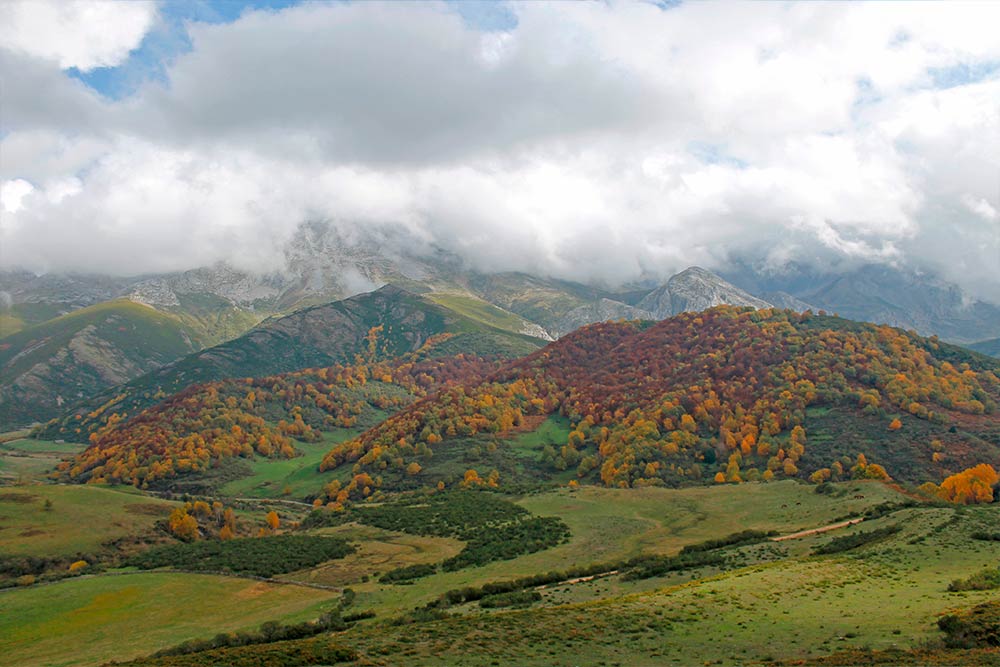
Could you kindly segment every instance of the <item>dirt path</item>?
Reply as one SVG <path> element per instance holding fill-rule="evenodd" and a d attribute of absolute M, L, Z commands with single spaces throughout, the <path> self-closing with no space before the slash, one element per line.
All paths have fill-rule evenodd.
<path fill-rule="evenodd" d="M 792 539 L 796 539 L 805 537 L 855 525 L 863 521 L 865 518 L 857 518 L 849 520 L 799 532 L 771 538 L 771 541 L 779 542 Z"/>
<path fill-rule="evenodd" d="M 619 570 L 612 570 L 610 571 L 582 577 L 573 578 L 549 584 L 544 584 L 533 588 L 539 591 L 566 585 L 570 585 L 587 582 L 602 578 L 619 574 Z"/>

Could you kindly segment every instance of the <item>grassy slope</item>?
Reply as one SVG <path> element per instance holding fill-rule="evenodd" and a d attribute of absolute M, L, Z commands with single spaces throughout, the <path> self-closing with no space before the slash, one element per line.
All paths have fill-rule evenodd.
<path fill-rule="evenodd" d="M 16 376 L 40 361 L 50 358 L 69 343 L 81 330 L 89 326 L 96 326 L 102 338 L 128 354 L 145 354 L 151 357 L 170 360 L 190 351 L 191 347 L 184 337 L 194 333 L 176 318 L 144 305 L 126 300 L 114 300 L 81 309 L 28 328 L 5 338 L 0 354 L 0 363 L 5 377 Z"/>
<path fill-rule="evenodd" d="M 470 288 L 484 299 L 546 328 L 556 326 L 567 312 L 575 308 L 592 303 L 603 297 L 615 297 L 610 294 L 597 289 L 562 281 L 538 278 L 526 274 L 508 273 L 485 276 L 472 276 L 469 281 Z"/>
<path fill-rule="evenodd" d="M 111 540 L 148 531 L 158 519 L 165 518 L 176 503 L 141 495 L 133 491 L 91 486 L 34 485 L 27 487 L 0 487 L 0 554 L 13 555 L 63 556 L 100 550 L 102 544 Z M 43 503 L 51 499 L 52 509 L 46 510 Z"/>
<path fill-rule="evenodd" d="M 382 616 L 427 603 L 449 589 L 635 556 L 641 553 L 675 553 L 683 546 L 750 528 L 788 533 L 829 523 L 843 515 L 861 511 L 889 499 L 900 499 L 898 492 L 878 483 L 854 483 L 847 497 L 834 500 L 813 493 L 811 486 L 788 481 L 779 483 L 673 489 L 653 488 L 626 490 L 585 486 L 574 492 L 563 489 L 524 497 L 519 503 L 534 514 L 560 517 L 572 528 L 570 543 L 508 561 L 494 562 L 481 567 L 432 575 L 407 586 L 382 585 L 375 581 L 349 584 L 359 592 L 358 608 L 374 610 Z M 379 572 L 420 561 L 386 562 Z M 649 585 L 641 582 L 626 585 L 622 590 L 642 590 Z"/>
<path fill-rule="evenodd" d="M 28 667 L 39 665 L 96 665 L 112 659 L 128 659 L 193 638 L 205 636 L 208 627 L 212 633 L 254 629 L 267 620 L 300 621 L 314 619 L 332 604 L 332 592 L 295 586 L 278 585 L 233 578 L 205 575 L 157 573 L 124 575 L 74 579 L 50 585 L 0 592 L 0 654 L 6 664 Z"/>
<path fill-rule="evenodd" d="M 437 292 L 426 295 L 430 300 L 474 320 L 495 328 L 520 334 L 532 324 L 521 317 L 487 302 L 470 294 L 455 292 Z"/>
<path fill-rule="evenodd" d="M 13 305 L 11 308 L 0 311 L 0 339 L 7 337 L 25 328 L 39 324 L 60 316 L 64 312 L 65 304 L 36 303 L 22 303 Z"/>
<path fill-rule="evenodd" d="M 819 535 L 768 547 L 783 560 L 758 564 L 689 582 L 677 577 L 627 585 L 612 578 L 544 591 L 546 603 L 556 605 L 520 612 L 473 614 L 473 610 L 450 619 L 404 628 L 357 628 L 336 639 L 373 657 L 376 664 L 426 665 L 447 663 L 545 665 L 690 664 L 695 660 L 733 665 L 773 658 L 807 658 L 850 647 L 914 647 L 937 637 L 936 616 L 951 607 L 965 607 L 996 596 L 995 592 L 947 593 L 948 582 L 1000 561 L 1000 545 L 969 540 L 969 532 L 1000 522 L 1000 508 L 986 506 L 959 513 L 954 508 L 917 508 L 848 529 L 839 534 L 899 523 L 904 530 L 894 538 L 840 556 L 808 557 L 812 548 L 831 539 L 829 535 Z M 788 492 L 771 484 L 759 497 L 719 505 L 730 509 L 734 526 L 780 526 L 771 491 Z M 812 507 L 794 506 L 797 516 L 784 523 L 788 526 L 820 518 L 838 505 L 821 499 Z M 726 532 L 717 518 L 695 523 L 689 535 Z M 608 521 L 601 543 L 612 542 L 625 516 L 619 515 L 616 522 Z M 643 504 L 635 518 L 644 520 L 656 505 Z M 546 553 L 547 558 L 557 559 L 557 549 Z M 772 513 L 768 520 L 753 507 Z M 737 521 L 740 514 L 755 521 Z"/>
<path fill-rule="evenodd" d="M 21 438 L 16 438 L 0 442 L 0 481 L 12 481 L 16 483 L 26 483 L 34 481 L 43 481 L 59 461 L 69 455 L 80 452 L 84 448 L 83 444 Z"/>
<path fill-rule="evenodd" d="M 74 412 L 85 414 L 119 395 L 125 395 L 113 410 L 132 414 L 192 384 L 231 377 L 262 376 L 353 361 L 355 356 L 368 350 L 366 336 L 372 327 L 384 325 L 378 344 L 380 356 L 391 358 L 419 348 L 428 337 L 441 333 L 455 333 L 454 338 L 433 348 L 435 357 L 462 352 L 489 355 L 520 356 L 540 348 L 544 341 L 487 325 L 401 289 L 384 289 L 326 305 L 304 309 L 286 317 L 269 320 L 239 338 L 185 357 L 172 364 L 102 393 L 80 404 Z M 78 438 L 72 416 L 46 434 L 52 437 Z"/>
<path fill-rule="evenodd" d="M 229 482 L 219 489 L 219 494 L 225 496 L 265 498 L 279 498 L 287 495 L 292 498 L 301 498 L 318 493 L 323 486 L 330 481 L 329 475 L 320 473 L 318 469 L 319 463 L 332 445 L 355 437 L 359 431 L 351 429 L 338 429 L 334 431 L 322 433 L 323 439 L 316 443 L 308 443 L 296 442 L 296 448 L 303 454 L 293 459 L 269 459 L 259 456 L 248 464 L 251 471 L 249 476 Z"/>
<path fill-rule="evenodd" d="M 0 382 L 7 387 L 0 395 L 0 421 L 6 427 L 50 418 L 59 411 L 60 400 L 71 403 L 174 360 L 199 346 L 195 332 L 177 318 L 126 300 L 117 300 L 89 307 L 22 330 L 0 341 Z"/>
<path fill-rule="evenodd" d="M 970 541 L 969 534 L 1000 524 L 1000 505 L 965 508 L 922 506 L 833 533 L 740 548 L 745 566 L 725 572 L 709 568 L 631 583 L 613 577 L 544 589 L 540 607 L 524 611 L 483 612 L 474 604 L 453 608 L 454 618 L 395 627 L 377 619 L 330 639 L 361 651 L 376 665 L 493 664 L 556 665 L 690 664 L 694 658 L 736 665 L 753 660 L 806 658 L 849 647 L 912 647 L 937 636 L 933 621 L 945 609 L 970 606 L 996 592 L 947 593 L 947 583 L 1000 561 L 1000 543 Z M 352 587 L 358 594 L 354 609 L 375 611 L 383 620 L 434 599 L 445 590 L 646 553 L 675 553 L 683 546 L 745 529 L 776 530 L 786 534 L 828 524 L 887 501 L 906 500 L 897 490 L 876 482 L 847 482 L 838 496 L 815 494 L 812 486 L 789 481 L 680 489 L 561 489 L 525 497 L 518 502 L 536 514 L 561 516 L 574 531 L 570 543 L 505 562 L 427 577 L 409 586 L 380 585 L 377 575 L 399 566 L 439 562 L 461 548 L 457 541 L 417 537 L 353 525 L 317 531 L 345 536 L 360 546 L 357 553 L 341 561 L 284 576 L 289 579 Z M 207 638 L 220 631 L 253 625 L 269 618 L 315 616 L 317 599 L 305 602 L 288 591 L 271 612 L 258 612 L 258 599 L 276 593 L 253 588 L 256 584 L 230 579 L 244 593 L 219 592 L 216 578 L 164 574 L 86 579 L 0 595 L 0 604 L 16 610 L 36 609 L 0 620 L 0 636 L 16 636 L 16 655 L 26 664 L 37 664 L 42 647 L 25 639 L 33 632 L 57 633 L 56 645 L 47 647 L 54 665 L 76 652 L 69 642 L 86 636 L 99 638 L 86 654 L 92 660 L 146 653 L 190 637 Z M 175 604 L 147 608 L 158 629 L 130 635 L 119 647 L 101 641 L 122 630 L 123 611 L 102 611 L 129 597 L 146 601 L 168 596 Z M 841 535 L 896 523 L 904 528 L 897 536 L 843 555 L 810 557 L 813 548 Z M 195 623 L 189 617 L 210 599 L 222 605 Z M 95 610 L 94 626 L 75 627 L 86 618 L 70 609 Z M 69 596 L 69 608 L 54 600 Z M 121 592 L 132 581 L 137 588 Z"/>

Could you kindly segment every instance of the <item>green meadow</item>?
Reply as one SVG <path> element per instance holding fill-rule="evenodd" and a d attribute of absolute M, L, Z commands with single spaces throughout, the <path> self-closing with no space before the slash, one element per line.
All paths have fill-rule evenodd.
<path fill-rule="evenodd" d="M 313 619 L 334 603 L 335 596 L 332 592 L 291 585 L 279 585 L 236 578 L 185 573 L 144 573 L 76 578 L 48 585 L 0 591 L 0 654 L 4 663 L 21 667 L 48 666 L 97 665 L 113 659 L 122 660 L 144 655 L 207 634 L 254 629 L 264 622 L 278 619 L 292 622 Z"/>
<path fill-rule="evenodd" d="M 829 533 L 787 542 L 739 549 L 748 565 L 692 578 L 667 577 L 630 587 L 614 577 L 545 588 L 541 605 L 529 610 L 479 613 L 469 605 L 449 610 L 452 615 L 417 626 L 359 626 L 336 638 L 339 642 L 369 655 L 384 656 L 374 664 L 411 665 L 454 664 L 582 665 L 691 664 L 693 655 L 706 664 L 731 665 L 824 657 L 841 649 L 915 649 L 940 639 L 935 620 L 949 609 L 965 608 L 997 596 L 997 591 L 948 593 L 949 581 L 1000 563 L 1000 544 L 972 541 L 968 535 L 984 526 L 1000 524 L 1000 512 L 996 506 L 967 510 L 926 507 L 905 510 L 842 531 L 866 530 L 896 522 L 904 528 L 895 537 L 841 555 L 820 557 L 808 555 L 814 547 L 833 539 Z"/>
<path fill-rule="evenodd" d="M 48 440 L 39 440 L 22 437 L 13 437 L 6 441 L 0 435 L 0 481 L 19 483 L 27 483 L 47 480 L 48 475 L 61 460 L 84 449 L 85 445 L 78 443 L 59 442 Z"/>
<path fill-rule="evenodd" d="M 0 487 L 0 555 L 33 556 L 64 556 L 101 550 L 107 542 L 120 538 L 140 535 L 151 531 L 155 522 L 168 516 L 175 503 L 141 494 L 131 487 L 112 488 L 95 486 L 32 485 L 15 487 Z"/>
<path fill-rule="evenodd" d="M 315 443 L 296 442 L 296 449 L 302 454 L 292 459 L 270 459 L 260 456 L 248 463 L 250 475 L 228 482 L 219 489 L 219 495 L 235 497 L 278 498 L 286 496 L 293 499 L 299 499 L 318 493 L 331 478 L 328 473 L 320 473 L 318 467 L 323 458 L 333 445 L 351 439 L 361 432 L 356 429 L 338 429 L 331 431 L 321 432 L 322 440 Z"/>

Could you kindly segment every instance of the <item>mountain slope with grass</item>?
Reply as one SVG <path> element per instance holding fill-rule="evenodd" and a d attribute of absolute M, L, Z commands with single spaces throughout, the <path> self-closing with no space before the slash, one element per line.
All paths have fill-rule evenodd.
<path fill-rule="evenodd" d="M 200 347 L 197 336 L 193 329 L 177 318 L 125 299 L 94 305 L 22 330 L 0 341 L 0 421 L 6 429 L 53 417 L 62 408 L 162 366 Z"/>
<path fill-rule="evenodd" d="M 188 387 L 229 378 L 261 377 L 352 362 L 359 358 L 370 362 L 391 359 L 419 350 L 433 337 L 450 334 L 433 348 L 440 357 L 461 353 L 508 357 L 520 356 L 539 348 L 545 341 L 485 324 L 427 299 L 393 286 L 387 286 L 378 290 L 333 303 L 305 309 L 288 316 L 268 320 L 241 337 L 191 355 L 80 404 L 67 416 L 45 427 L 41 433 L 46 437 L 86 440 L 90 434 L 103 426 L 113 413 L 123 420 Z"/>

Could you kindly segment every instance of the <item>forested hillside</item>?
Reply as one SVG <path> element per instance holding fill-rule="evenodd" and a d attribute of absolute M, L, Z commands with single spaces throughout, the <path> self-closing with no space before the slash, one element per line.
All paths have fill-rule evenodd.
<path fill-rule="evenodd" d="M 558 414 L 568 419 L 572 428 L 565 443 L 543 461 L 554 472 L 574 468 L 577 476 L 611 486 L 630 487 L 712 480 L 723 482 L 807 476 L 816 481 L 849 477 L 896 477 L 916 481 L 935 479 L 979 461 L 1000 462 L 1000 428 L 995 417 L 1000 390 L 996 364 L 988 358 L 895 329 L 807 313 L 718 307 L 702 313 L 686 313 L 658 323 L 607 323 L 588 326 L 505 368 L 484 382 L 448 388 L 416 404 L 356 438 L 334 447 L 323 461 L 324 470 L 350 465 L 356 473 L 371 473 L 431 462 L 436 442 L 510 432 L 528 419 Z"/>
<path fill-rule="evenodd" d="M 334 446 L 323 459 L 319 470 L 334 472 L 318 501 L 341 503 L 374 493 L 422 486 L 565 482 L 578 480 L 617 488 L 798 478 L 819 482 L 852 478 L 892 478 L 910 482 L 935 482 L 979 463 L 1000 464 L 1000 430 L 995 415 L 1000 398 L 997 365 L 992 359 L 900 331 L 823 315 L 722 306 L 700 313 L 686 313 L 658 323 L 630 322 L 591 325 L 522 359 L 502 363 L 498 356 L 482 357 L 461 333 L 434 336 L 416 352 L 388 362 L 382 328 L 372 327 L 354 364 L 338 364 L 280 375 L 219 381 L 193 387 L 133 416 L 122 415 L 115 401 L 79 417 L 77 423 L 91 447 L 59 468 L 65 480 L 125 482 L 141 486 L 206 471 L 236 457 L 295 457 L 297 442 L 314 444 L 325 430 L 370 428 Z"/>
<path fill-rule="evenodd" d="M 436 346 L 446 347 L 453 335 L 443 334 L 428 341 L 420 351 L 391 362 L 375 362 L 379 330 L 370 331 L 370 361 L 295 372 L 281 375 L 219 381 L 190 388 L 125 421 L 119 413 L 104 415 L 103 425 L 89 435 L 90 446 L 73 460 L 59 464 L 59 475 L 68 481 L 125 484 L 148 487 L 180 475 L 201 473 L 235 457 L 294 458 L 297 454 L 294 442 L 318 442 L 322 430 L 370 425 L 440 387 L 461 382 L 473 382 L 499 367 L 500 361 L 472 355 L 435 356 Z M 99 414 L 90 414 L 89 423 L 98 423 Z"/>

